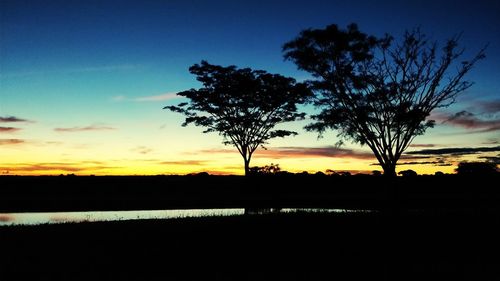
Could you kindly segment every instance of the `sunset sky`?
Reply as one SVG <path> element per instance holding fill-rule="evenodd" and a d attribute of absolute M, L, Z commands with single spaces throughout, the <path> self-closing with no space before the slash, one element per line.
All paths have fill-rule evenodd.
<path fill-rule="evenodd" d="M 400 38 L 405 29 L 420 27 L 430 38 L 443 43 L 445 39 L 463 31 L 461 44 L 466 47 L 463 59 L 469 58 L 488 43 L 487 58 L 479 62 L 467 77 L 476 83 L 460 97 L 454 106 L 435 111 L 432 116 L 437 122 L 437 126 L 416 139 L 400 163 L 398 170 L 413 169 L 419 173 L 452 172 L 458 162 L 463 160 L 500 161 L 500 1 L 352 1 L 277 1 L 273 0 L 209 1 L 174 0 L 166 1 L 65 1 L 0 0 L 0 173 L 27 175 L 36 174 L 120 175 L 181 174 L 205 171 L 216 174 L 243 174 L 243 160 L 234 147 L 223 146 L 221 137 L 216 134 L 202 134 L 203 129 L 198 127 L 180 127 L 184 117 L 161 108 L 183 102 L 174 93 L 201 86 L 187 68 L 203 59 L 215 64 L 254 68 L 293 77 L 300 81 L 310 78 L 307 73 L 297 70 L 294 64 L 283 60 L 281 46 L 307 28 L 322 28 L 334 22 L 344 28 L 351 22 L 357 22 L 361 31 L 378 36 L 388 33 Z M 363 171 L 381 170 L 368 148 L 348 143 L 339 149 L 333 146 L 338 140 L 335 132 L 330 132 L 320 139 L 313 133 L 303 131 L 307 120 L 282 126 L 299 131 L 299 136 L 271 140 L 266 150 L 258 150 L 252 160 L 252 167 L 274 163 L 291 172 L 336 170 Z M 306 113 L 316 112 L 312 107 L 304 107 Z"/>

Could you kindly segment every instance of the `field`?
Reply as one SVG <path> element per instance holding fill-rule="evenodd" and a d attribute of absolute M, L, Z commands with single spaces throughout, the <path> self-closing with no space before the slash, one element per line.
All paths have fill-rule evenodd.
<path fill-rule="evenodd" d="M 179 219 L 5 227 L 0 228 L 1 257 L 0 280 L 361 280 L 497 280 L 500 275 L 499 262 L 500 217 L 498 210 L 498 192 L 486 183 L 499 178 L 483 179 L 463 178 L 452 176 L 440 178 L 428 177 L 388 179 L 368 177 L 320 177 L 310 176 L 244 178 L 243 177 L 42 177 L 2 177 L 0 207 L 5 211 L 101 210 L 212 207 L 298 207 L 370 209 L 372 213 L 310 213 L 276 214 Z M 20 186 L 26 183 L 32 183 L 27 187 Z"/>

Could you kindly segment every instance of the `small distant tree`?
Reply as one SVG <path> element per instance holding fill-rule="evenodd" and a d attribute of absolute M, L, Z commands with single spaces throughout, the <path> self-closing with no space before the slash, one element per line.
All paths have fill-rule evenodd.
<path fill-rule="evenodd" d="M 440 53 L 436 42 L 430 42 L 418 29 L 406 32 L 399 43 L 395 43 L 390 35 L 380 39 L 361 32 L 355 24 L 350 24 L 346 30 L 339 29 L 337 25 L 330 25 L 323 29 L 310 29 L 302 31 L 297 38 L 285 44 L 283 48 L 285 59 L 293 61 L 299 69 L 309 72 L 315 78 L 309 82 L 317 96 L 313 104 L 321 109 L 320 113 L 311 117 L 316 121 L 305 128 L 311 131 L 317 131 L 320 135 L 328 129 L 338 130 L 341 141 L 348 140 L 370 147 L 386 175 L 396 176 L 395 170 L 397 162 L 416 136 L 424 133 L 426 129 L 434 125 L 434 120 L 425 120 L 435 108 L 448 106 L 454 102 L 457 95 L 470 87 L 472 83 L 464 80 L 464 76 L 470 71 L 477 61 L 484 57 L 484 49 L 478 52 L 472 59 L 457 64 L 455 73 L 449 74 L 447 70 L 456 63 L 464 51 L 458 45 L 458 37 L 449 39 Z"/>
<path fill-rule="evenodd" d="M 457 167 L 456 170 L 457 174 L 462 175 L 490 175 L 498 173 L 498 171 L 497 164 L 492 162 L 460 162 Z"/>
<path fill-rule="evenodd" d="M 281 172 L 281 167 L 280 169 L 279 164 L 275 164 L 271 163 L 270 165 L 266 165 L 261 167 L 257 166 L 253 167 L 250 168 L 250 174 L 257 175 L 275 175 Z"/>
<path fill-rule="evenodd" d="M 166 106 L 165 109 L 184 114 L 186 118 L 182 126 L 190 124 L 207 128 L 203 133 L 217 132 L 222 136 L 224 145 L 234 145 L 244 160 L 245 176 L 249 173 L 249 165 L 253 154 L 258 147 L 264 145 L 268 140 L 278 137 L 284 137 L 298 134 L 289 130 L 274 130 L 275 126 L 281 123 L 303 119 L 305 114 L 298 111 L 297 106 L 312 94 L 304 83 L 297 83 L 295 79 L 248 68 L 239 69 L 235 66 L 224 67 L 210 64 L 203 60 L 200 64 L 195 64 L 188 69 L 204 86 L 199 89 L 192 89 L 176 94 L 186 98 L 190 101 L 181 103 L 176 106 Z"/>

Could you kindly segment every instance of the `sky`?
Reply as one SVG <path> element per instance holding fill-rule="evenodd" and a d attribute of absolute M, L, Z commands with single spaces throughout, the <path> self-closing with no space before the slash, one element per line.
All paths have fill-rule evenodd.
<path fill-rule="evenodd" d="M 442 43 L 455 34 L 462 33 L 460 44 L 465 47 L 464 59 L 469 58 L 487 44 L 486 59 L 479 62 L 466 78 L 476 83 L 459 97 L 455 105 L 432 113 L 438 125 L 416 139 L 401 160 L 397 170 L 412 169 L 422 174 L 440 171 L 452 173 L 460 161 L 499 161 L 500 156 L 500 1 L 491 0 L 461 1 L 321 1 L 317 0 L 299 1 L 252 0 L 230 1 L 155 0 L 151 1 L 66 1 L 0 0 L 0 174 L 53 175 L 73 173 L 79 175 L 143 175 L 196 173 L 205 171 L 214 174 L 243 174 L 243 160 L 234 147 L 224 146 L 219 134 L 202 134 L 203 127 L 180 127 L 184 117 L 161 108 L 183 102 L 174 93 L 201 86 L 188 71 L 188 67 L 205 59 L 213 64 L 249 67 L 293 77 L 300 81 L 309 78 L 308 74 L 298 70 L 290 61 L 284 61 L 281 46 L 307 28 L 321 28 L 334 23 L 342 27 L 355 22 L 363 32 L 377 36 L 389 33 L 399 39 L 405 30 L 418 27 L 432 39 Z M 281 126 L 297 131 L 299 136 L 271 140 L 266 150 L 256 150 L 251 166 L 279 164 L 281 168 L 292 172 L 333 170 L 337 171 L 366 172 L 381 170 L 368 148 L 349 143 L 337 148 L 336 132 L 327 132 L 321 140 L 313 133 L 302 130 L 307 120 Z M 307 108 L 308 113 L 314 113 L 314 109 Z"/>

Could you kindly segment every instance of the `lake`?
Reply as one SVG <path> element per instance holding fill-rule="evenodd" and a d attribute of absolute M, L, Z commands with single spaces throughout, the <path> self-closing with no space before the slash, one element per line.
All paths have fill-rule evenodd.
<path fill-rule="evenodd" d="M 169 219 L 195 217 L 220 216 L 232 216 L 244 214 L 244 208 L 234 208 L 232 209 L 195 209 L 173 210 L 158 210 L 136 211 L 101 211 L 79 212 L 48 212 L 14 213 L 0 213 L 0 226 L 17 225 L 29 225 L 80 222 L 111 221 L 130 220 L 153 219 Z M 361 211 L 336 209 L 282 209 L 280 212 L 335 212 L 343 213 L 344 212 L 360 212 Z"/>

